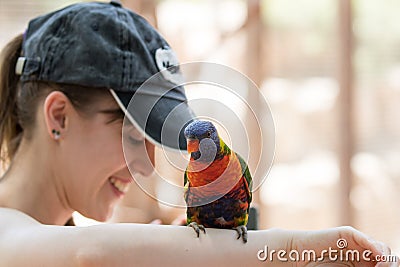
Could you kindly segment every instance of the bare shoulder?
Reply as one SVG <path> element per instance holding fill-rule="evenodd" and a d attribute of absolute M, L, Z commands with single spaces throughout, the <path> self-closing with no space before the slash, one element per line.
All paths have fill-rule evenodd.
<path fill-rule="evenodd" d="M 84 243 L 78 237 L 75 230 L 78 227 L 63 227 L 46 225 L 42 224 L 23 212 L 14 209 L 6 208 L 0 208 L 0 267 L 7 266 L 56 266 L 60 267 L 69 266 L 80 266 L 79 255 L 79 244 Z M 23 250 L 23 256 L 20 255 Z M 52 253 L 47 252 L 52 251 Z"/>
<path fill-rule="evenodd" d="M 3 219 L 5 221 L 11 221 L 16 222 L 20 221 L 22 223 L 33 223 L 38 224 L 40 223 L 28 215 L 18 210 L 14 209 L 6 208 L 1 208 L 0 206 L 0 223 L 3 223 Z"/>
<path fill-rule="evenodd" d="M 40 225 L 40 223 L 28 215 L 18 210 L 9 208 L 1 208 L 0 206 L 0 233 L 2 228 L 2 230 L 4 230 L 8 228 L 18 227 L 30 225 Z"/>
<path fill-rule="evenodd" d="M 0 248 L 6 243 L 7 244 L 10 237 L 17 235 L 22 232 L 26 229 L 31 229 L 36 226 L 37 227 L 42 225 L 37 221 L 31 217 L 24 213 L 15 209 L 7 208 L 0 208 Z"/>

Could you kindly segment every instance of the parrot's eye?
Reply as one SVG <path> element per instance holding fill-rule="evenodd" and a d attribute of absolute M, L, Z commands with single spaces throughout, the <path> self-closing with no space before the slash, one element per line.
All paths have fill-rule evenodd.
<path fill-rule="evenodd" d="M 207 133 L 207 137 L 211 137 L 211 132 L 209 130 Z"/>

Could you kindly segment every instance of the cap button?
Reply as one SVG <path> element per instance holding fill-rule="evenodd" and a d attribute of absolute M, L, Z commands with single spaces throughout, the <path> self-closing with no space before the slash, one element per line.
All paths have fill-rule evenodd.
<path fill-rule="evenodd" d="M 118 7 L 122 7 L 122 4 L 120 0 L 111 0 L 110 3 L 112 5 Z"/>

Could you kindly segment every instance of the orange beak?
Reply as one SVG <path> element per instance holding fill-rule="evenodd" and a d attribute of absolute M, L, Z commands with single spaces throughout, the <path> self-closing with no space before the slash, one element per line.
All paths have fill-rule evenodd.
<path fill-rule="evenodd" d="M 199 150 L 199 140 L 197 139 L 187 139 L 187 149 L 188 153 L 190 153 L 195 152 Z"/>

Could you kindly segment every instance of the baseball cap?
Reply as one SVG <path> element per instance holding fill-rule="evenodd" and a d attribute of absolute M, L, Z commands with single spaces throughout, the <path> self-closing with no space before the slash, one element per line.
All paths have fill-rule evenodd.
<path fill-rule="evenodd" d="M 194 119 L 194 114 L 188 105 L 184 89 L 182 85 L 183 80 L 178 61 L 174 52 L 164 38 L 142 16 L 122 7 L 118 1 L 113 1 L 109 3 L 99 2 L 89 2 L 74 4 L 59 10 L 36 18 L 30 21 L 28 28 L 24 34 L 24 38 L 21 57 L 17 60 L 16 73 L 21 75 L 21 81 L 43 81 L 103 88 L 109 88 L 112 95 L 131 122 L 146 134 L 147 138 L 156 143 L 177 149 L 186 149 L 186 143 L 183 133 L 184 127 Z"/>

